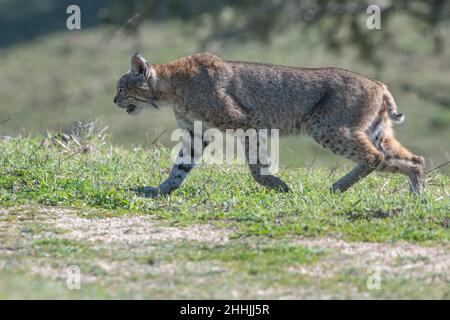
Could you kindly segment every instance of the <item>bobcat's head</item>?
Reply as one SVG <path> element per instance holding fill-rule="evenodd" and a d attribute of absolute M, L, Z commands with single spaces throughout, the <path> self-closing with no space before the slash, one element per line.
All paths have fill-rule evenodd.
<path fill-rule="evenodd" d="M 117 91 L 114 102 L 117 106 L 126 110 L 129 115 L 138 115 L 143 108 L 151 106 L 156 107 L 155 100 L 156 102 L 155 88 L 157 77 L 155 70 L 142 56 L 136 53 L 131 59 L 131 69 L 119 79 L 117 83 Z"/>

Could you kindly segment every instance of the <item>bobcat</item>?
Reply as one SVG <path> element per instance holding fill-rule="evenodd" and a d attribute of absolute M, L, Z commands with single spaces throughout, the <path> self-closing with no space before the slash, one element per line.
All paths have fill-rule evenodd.
<path fill-rule="evenodd" d="M 219 129 L 279 129 L 281 134 L 308 132 L 321 146 L 358 163 L 353 169 L 332 186 L 331 192 L 343 192 L 355 183 L 375 170 L 404 173 L 409 177 L 410 192 L 421 193 L 424 187 L 424 158 L 411 153 L 394 138 L 392 123 L 403 123 L 404 115 L 397 113 L 397 107 L 391 94 L 383 83 L 346 70 L 334 68 L 300 68 L 277 65 L 230 61 L 209 53 L 199 53 L 165 64 L 149 64 L 139 53 L 131 57 L 131 69 L 119 79 L 114 103 L 132 115 L 137 115 L 146 106 L 157 108 L 161 101 L 172 105 L 179 127 L 188 130 L 193 136 L 192 123 L 198 120 L 207 126 Z M 146 196 L 154 197 L 169 194 L 180 186 L 201 155 L 182 146 L 178 157 L 188 156 L 192 161 L 183 163 L 175 162 L 167 180 L 157 187 L 144 187 L 143 191 Z M 276 175 L 261 175 L 261 169 L 266 165 L 264 161 L 249 164 L 252 177 L 263 186 L 283 192 L 289 191 L 289 186 Z M 248 143 L 244 149 L 248 153 Z"/>

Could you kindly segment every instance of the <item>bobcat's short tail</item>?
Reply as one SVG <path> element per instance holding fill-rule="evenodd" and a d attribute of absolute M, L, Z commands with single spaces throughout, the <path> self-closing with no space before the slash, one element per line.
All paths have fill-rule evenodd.
<path fill-rule="evenodd" d="M 385 106 L 386 104 L 388 114 L 393 123 L 399 124 L 403 123 L 405 119 L 405 117 L 402 113 L 398 113 L 397 108 L 397 106 L 392 95 L 389 91 L 386 86 L 380 82 L 378 82 L 382 87 L 384 91 L 383 94 L 383 99 Z"/>

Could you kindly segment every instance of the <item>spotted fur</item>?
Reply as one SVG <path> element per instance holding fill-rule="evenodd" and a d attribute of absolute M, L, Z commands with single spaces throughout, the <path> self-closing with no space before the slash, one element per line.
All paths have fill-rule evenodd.
<path fill-rule="evenodd" d="M 332 186 L 332 191 L 344 191 L 374 170 L 404 173 L 409 177 L 412 192 L 422 192 L 424 184 L 424 159 L 409 152 L 394 138 L 392 123 L 402 123 L 404 116 L 398 113 L 394 99 L 385 84 L 350 71 L 336 68 L 297 68 L 278 65 L 228 61 L 209 53 L 200 53 L 164 64 L 149 64 L 141 55 L 134 55 L 131 60 L 131 69 L 117 82 L 117 92 L 114 102 L 131 114 L 138 114 L 143 107 L 157 107 L 163 102 L 171 104 L 180 127 L 191 130 L 194 120 L 202 121 L 205 127 L 212 127 L 220 129 L 280 129 L 281 134 L 306 132 L 325 148 L 356 162 L 357 166 Z M 188 165 L 175 164 L 168 179 L 158 187 L 146 189 L 149 196 L 168 194 L 179 187 L 198 159 L 193 154 Z M 267 187 L 281 191 L 288 191 L 289 187 L 278 177 L 261 175 L 262 162 L 250 165 L 251 173 L 257 182 Z M 181 153 L 192 154 L 191 150 L 182 149 Z"/>

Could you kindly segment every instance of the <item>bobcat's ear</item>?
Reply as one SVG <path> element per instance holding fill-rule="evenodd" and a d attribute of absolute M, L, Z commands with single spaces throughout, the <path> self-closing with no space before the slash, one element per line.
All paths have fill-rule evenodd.
<path fill-rule="evenodd" d="M 131 70 L 135 73 L 143 75 L 145 79 L 149 79 L 151 75 L 151 68 L 148 63 L 140 54 L 137 53 L 132 56 L 131 61 Z"/>

